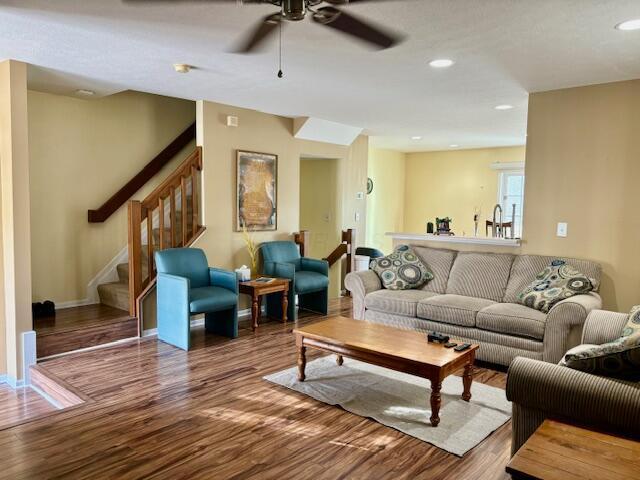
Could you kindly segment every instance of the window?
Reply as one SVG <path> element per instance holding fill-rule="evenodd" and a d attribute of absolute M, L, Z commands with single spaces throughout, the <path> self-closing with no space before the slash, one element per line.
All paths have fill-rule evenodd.
<path fill-rule="evenodd" d="M 503 210 L 503 222 L 515 221 L 514 236 L 519 239 L 522 235 L 523 204 L 524 196 L 524 170 L 514 170 L 512 171 L 504 171 L 500 173 L 500 183 L 498 203 L 500 204 Z M 513 218 L 513 205 L 516 204 L 515 213 L 515 219 Z"/>

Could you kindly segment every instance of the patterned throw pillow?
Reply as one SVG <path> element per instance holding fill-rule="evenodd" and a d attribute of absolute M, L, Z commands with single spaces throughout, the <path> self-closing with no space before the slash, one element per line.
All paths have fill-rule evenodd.
<path fill-rule="evenodd" d="M 636 334 L 640 334 L 640 305 L 632 307 L 629 317 L 628 321 L 623 329 L 621 336 L 623 337 L 630 336 Z"/>
<path fill-rule="evenodd" d="M 560 365 L 593 374 L 633 381 L 640 381 L 640 332 L 628 336 L 624 336 L 612 342 L 600 345 L 580 346 L 568 351 Z"/>
<path fill-rule="evenodd" d="M 518 296 L 518 303 L 540 311 L 547 314 L 555 304 L 574 295 L 585 294 L 597 289 L 597 281 L 586 276 L 564 261 L 558 259 L 552 261 L 550 265 L 543 271 L 537 275 L 535 280 Z"/>
<path fill-rule="evenodd" d="M 434 278 L 433 274 L 409 246 L 405 245 L 400 245 L 389 256 L 378 258 L 373 260 L 370 267 L 380 278 L 384 287 L 390 290 L 405 290 L 419 287 Z"/>

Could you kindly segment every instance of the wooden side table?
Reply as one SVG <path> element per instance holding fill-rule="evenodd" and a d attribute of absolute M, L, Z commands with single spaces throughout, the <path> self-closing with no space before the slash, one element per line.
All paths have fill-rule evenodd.
<path fill-rule="evenodd" d="M 542 424 L 516 453 L 505 469 L 515 479 L 574 480 L 637 479 L 640 471 L 640 442 L 551 420 L 545 420 Z"/>
<path fill-rule="evenodd" d="M 252 329 L 255 331 L 258 326 L 261 310 L 262 297 L 271 294 L 281 292 L 282 298 L 282 310 L 283 312 L 282 321 L 286 323 L 287 321 L 288 295 L 290 280 L 283 278 L 274 278 L 269 282 L 259 282 L 254 279 L 249 281 L 239 283 L 239 292 L 248 295 L 252 298 Z"/>

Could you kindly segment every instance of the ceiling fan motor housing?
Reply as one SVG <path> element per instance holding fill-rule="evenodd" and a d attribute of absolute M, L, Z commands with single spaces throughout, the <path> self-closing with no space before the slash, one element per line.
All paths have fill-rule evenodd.
<path fill-rule="evenodd" d="M 283 0 L 282 5 L 282 11 L 283 15 L 287 20 L 296 21 L 302 20 L 305 18 L 306 10 L 306 0 Z"/>

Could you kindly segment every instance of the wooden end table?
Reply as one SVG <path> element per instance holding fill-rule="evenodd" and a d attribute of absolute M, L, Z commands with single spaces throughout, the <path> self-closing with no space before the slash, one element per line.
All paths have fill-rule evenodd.
<path fill-rule="evenodd" d="M 464 372 L 462 379 L 463 389 L 462 400 L 470 401 L 475 354 L 479 346 L 475 344 L 460 353 L 446 348 L 441 344 L 429 343 L 425 334 L 413 331 L 408 331 L 373 323 L 337 316 L 330 319 L 294 330 L 298 352 L 298 381 L 305 381 L 306 349 L 310 347 L 336 354 L 338 367 L 343 364 L 343 356 L 428 379 L 431 383 L 431 393 L 430 397 L 431 413 L 430 421 L 433 427 L 437 427 L 440 421 L 439 413 L 441 405 L 441 389 L 444 378 L 463 368 Z"/>
<path fill-rule="evenodd" d="M 255 279 L 248 281 L 239 283 L 239 292 L 251 296 L 252 300 L 252 328 L 255 332 L 258 326 L 258 322 L 261 314 L 261 305 L 263 296 L 275 293 L 281 292 L 282 298 L 282 309 L 283 313 L 282 320 L 285 324 L 287 321 L 288 295 L 290 280 L 283 278 L 274 278 L 269 282 L 259 282 Z"/>
<path fill-rule="evenodd" d="M 580 480 L 626 479 L 630 480 L 639 478 L 640 462 L 640 442 L 551 420 L 545 420 L 541 425 L 516 453 L 512 458 L 506 468 L 507 473 L 511 474 L 513 479 Z"/>

